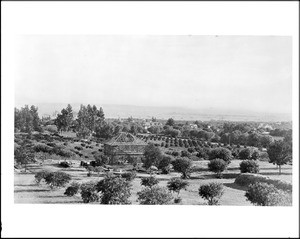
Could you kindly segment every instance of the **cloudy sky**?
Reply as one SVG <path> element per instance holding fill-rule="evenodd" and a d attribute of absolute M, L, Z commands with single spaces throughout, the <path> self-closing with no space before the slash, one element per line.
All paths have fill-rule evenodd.
<path fill-rule="evenodd" d="M 35 103 L 72 103 L 119 104 L 145 106 L 172 106 L 199 109 L 211 108 L 274 113 L 290 113 L 292 109 L 292 37 L 263 36 L 116 36 L 79 35 L 69 36 L 43 36 L 20 36 L 16 50 L 15 91 L 16 104 Z"/>

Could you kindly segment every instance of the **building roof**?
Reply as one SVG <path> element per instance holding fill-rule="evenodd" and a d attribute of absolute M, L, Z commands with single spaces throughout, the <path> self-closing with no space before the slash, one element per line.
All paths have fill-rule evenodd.
<path fill-rule="evenodd" d="M 118 135 L 107 142 L 105 144 L 113 146 L 122 145 L 147 145 L 147 143 L 137 138 L 133 135 L 129 133 L 123 132 L 122 132 L 118 134 Z"/>

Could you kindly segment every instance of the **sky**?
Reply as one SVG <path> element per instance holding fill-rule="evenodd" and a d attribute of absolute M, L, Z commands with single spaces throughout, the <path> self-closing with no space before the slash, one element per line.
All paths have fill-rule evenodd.
<path fill-rule="evenodd" d="M 15 51 L 16 62 L 15 69 L 15 96 L 16 104 L 35 103 L 66 103 L 115 104 L 145 106 L 184 107 L 194 109 L 204 109 L 208 108 L 240 111 L 276 113 L 292 113 L 292 38 L 283 36 L 199 36 L 189 35 L 174 36 L 94 35 L 24 35 L 19 38 Z"/>

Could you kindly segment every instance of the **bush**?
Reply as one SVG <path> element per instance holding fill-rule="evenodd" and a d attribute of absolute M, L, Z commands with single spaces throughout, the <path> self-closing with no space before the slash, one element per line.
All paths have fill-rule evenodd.
<path fill-rule="evenodd" d="M 172 158 L 168 156 L 163 156 L 158 165 L 158 169 L 163 170 L 161 171 L 165 174 L 168 174 L 170 171 L 170 165 Z"/>
<path fill-rule="evenodd" d="M 159 181 L 159 180 L 153 176 L 149 176 L 151 177 L 143 178 L 141 180 L 141 185 L 147 187 L 152 187 L 160 182 Z"/>
<path fill-rule="evenodd" d="M 73 196 L 78 193 L 80 187 L 79 183 L 75 182 L 73 182 L 66 190 L 64 194 L 64 195 L 69 196 Z"/>
<path fill-rule="evenodd" d="M 145 159 L 144 161 L 144 165 L 146 169 L 150 168 L 153 165 L 158 165 L 158 163 L 160 160 L 162 156 L 161 150 L 157 147 L 152 144 L 150 144 L 145 147 L 144 154 Z"/>
<path fill-rule="evenodd" d="M 266 183 L 274 185 L 277 188 L 284 191 L 288 192 L 292 192 L 292 184 L 281 180 L 274 179 L 261 175 L 246 173 L 242 173 L 244 174 L 240 174 L 235 180 L 235 183 L 241 186 L 248 186 L 257 182 Z"/>
<path fill-rule="evenodd" d="M 57 146 L 53 148 L 51 152 L 53 154 L 59 155 L 60 156 L 69 158 L 70 157 L 74 154 L 71 153 L 73 152 L 67 151 L 58 146 Z"/>
<path fill-rule="evenodd" d="M 172 155 L 176 157 L 179 156 L 179 152 L 175 151 L 174 152 L 173 150 Z"/>
<path fill-rule="evenodd" d="M 242 149 L 239 153 L 239 158 L 243 160 L 250 159 L 251 157 L 251 150 L 248 148 L 244 148 L 246 149 Z"/>
<path fill-rule="evenodd" d="M 208 160 L 209 158 L 209 150 L 206 148 L 200 148 L 197 150 L 197 154 L 196 156 L 205 160 Z"/>
<path fill-rule="evenodd" d="M 218 205 L 219 200 L 223 194 L 224 192 L 223 186 L 222 184 L 213 182 L 205 185 L 201 185 L 199 188 L 199 195 L 203 198 L 208 201 L 208 205 Z"/>
<path fill-rule="evenodd" d="M 269 156 L 267 152 L 261 152 L 260 155 L 259 159 L 260 161 L 264 161 L 269 162 L 270 158 L 269 160 Z"/>
<path fill-rule="evenodd" d="M 131 185 L 129 181 L 125 179 L 120 177 L 116 177 L 112 175 L 107 174 L 104 179 L 98 182 L 96 186 L 97 191 L 102 193 L 101 194 L 101 204 L 131 204 L 130 200 L 129 202 L 129 198 L 131 195 Z"/>
<path fill-rule="evenodd" d="M 210 160 L 215 159 L 217 158 L 222 159 L 227 163 L 231 163 L 230 162 L 232 158 L 232 156 L 231 151 L 226 148 L 220 147 L 218 148 L 212 149 L 210 152 L 209 158 Z"/>
<path fill-rule="evenodd" d="M 38 144 L 34 146 L 35 153 L 36 152 L 38 152 L 51 153 L 52 149 L 52 148 L 47 145 L 42 144 Z"/>
<path fill-rule="evenodd" d="M 213 172 L 216 173 L 218 178 L 221 178 L 222 176 L 222 172 L 226 169 L 227 165 L 227 164 L 223 159 L 219 159 L 218 158 L 211 160 L 208 164 L 208 169 Z"/>
<path fill-rule="evenodd" d="M 136 178 L 137 175 L 136 172 L 132 171 L 133 172 L 126 172 L 122 174 L 121 173 L 121 177 L 127 180 L 127 181 L 131 181 L 135 178 Z"/>
<path fill-rule="evenodd" d="M 50 185 L 51 188 L 58 187 L 62 187 L 66 185 L 71 179 L 71 176 L 69 174 L 62 172 L 53 172 L 46 174 L 44 179 L 45 179 L 46 184 Z"/>
<path fill-rule="evenodd" d="M 256 160 L 258 160 L 260 158 L 260 154 L 259 151 L 256 150 L 252 153 L 251 158 L 251 159 Z"/>
<path fill-rule="evenodd" d="M 98 152 L 94 154 L 95 161 L 95 165 L 93 166 L 102 166 L 106 164 L 108 164 L 109 160 L 109 157 L 100 153 L 99 154 Z"/>
<path fill-rule="evenodd" d="M 245 195 L 248 201 L 249 201 L 255 205 L 262 206 L 291 206 L 292 204 L 292 195 L 287 193 L 282 190 L 278 189 L 273 185 L 265 183 L 261 183 L 257 182 L 255 184 L 251 184 L 248 189 Z"/>
<path fill-rule="evenodd" d="M 240 163 L 240 169 L 241 173 L 258 173 L 259 171 L 259 166 L 255 161 L 251 160 L 245 160 Z"/>
<path fill-rule="evenodd" d="M 46 175 L 50 173 L 46 171 L 40 171 L 42 172 L 37 172 L 35 175 L 35 180 L 38 185 L 44 178 L 45 180 Z"/>
<path fill-rule="evenodd" d="M 59 165 L 61 167 L 66 168 L 70 167 L 69 163 L 67 162 L 60 162 Z"/>
<path fill-rule="evenodd" d="M 185 178 L 189 178 L 191 172 L 192 162 L 190 159 L 186 158 L 177 158 L 176 160 L 172 161 L 172 163 L 174 170 L 180 173 L 182 173 L 182 178 L 187 179 Z"/>
<path fill-rule="evenodd" d="M 46 130 L 52 133 L 56 133 L 58 130 L 56 125 L 47 125 L 46 127 L 45 125 L 45 130 Z"/>
<path fill-rule="evenodd" d="M 79 151 L 84 149 L 80 146 L 75 146 L 74 148 L 78 150 Z"/>
<path fill-rule="evenodd" d="M 190 153 L 188 151 L 184 150 L 182 151 L 181 152 L 181 157 L 190 157 Z"/>
<path fill-rule="evenodd" d="M 100 198 L 97 192 L 96 191 L 96 184 L 93 182 L 89 182 L 81 185 L 80 190 L 81 188 L 81 196 L 83 200 L 84 203 L 96 202 L 99 201 L 99 197 Z"/>
<path fill-rule="evenodd" d="M 51 147 L 57 147 L 57 145 L 56 144 L 52 142 L 48 142 L 47 145 Z"/>
<path fill-rule="evenodd" d="M 153 186 L 155 187 L 147 187 L 137 193 L 138 197 L 138 202 L 139 200 L 140 204 L 147 205 L 160 205 L 169 204 L 173 198 L 171 193 L 166 190 L 165 188 L 157 186 Z"/>
<path fill-rule="evenodd" d="M 177 193 L 177 197 L 175 198 L 174 202 L 177 203 L 181 202 L 181 200 L 179 196 L 179 194 L 182 189 L 183 189 L 187 190 L 186 189 L 189 184 L 188 182 L 183 180 L 180 178 L 173 178 L 167 183 L 167 187 L 170 191 L 174 191 L 172 192 Z"/>

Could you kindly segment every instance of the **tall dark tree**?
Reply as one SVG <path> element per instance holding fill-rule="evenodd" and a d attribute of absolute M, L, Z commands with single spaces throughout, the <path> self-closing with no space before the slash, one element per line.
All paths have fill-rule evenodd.
<path fill-rule="evenodd" d="M 16 107 L 15 110 L 15 128 L 21 131 L 22 132 L 30 133 L 34 130 L 39 131 L 41 130 L 40 123 L 40 119 L 38 115 L 38 108 L 32 105 L 29 109 L 29 107 L 30 106 L 26 105 L 19 110 Z"/>
<path fill-rule="evenodd" d="M 108 123 L 104 121 L 100 122 L 102 123 L 98 123 L 95 129 L 95 135 L 97 138 L 101 138 L 108 139 L 112 137 L 113 137 L 115 131 L 114 126 L 110 123 Z"/>
<path fill-rule="evenodd" d="M 292 160 L 292 149 L 286 142 L 282 141 L 275 141 L 275 142 L 271 144 L 267 151 L 270 161 L 268 162 L 275 164 L 279 166 L 279 174 L 281 174 L 281 166 L 285 164 L 286 164 Z"/>
<path fill-rule="evenodd" d="M 68 129 L 69 131 L 70 127 L 72 124 L 74 118 L 72 106 L 69 104 L 68 104 L 66 109 L 67 113 L 67 121 Z"/>
<path fill-rule="evenodd" d="M 168 125 L 173 127 L 174 125 L 175 127 L 175 122 L 173 118 L 169 118 L 166 123 L 165 125 Z"/>
<path fill-rule="evenodd" d="M 69 131 L 73 121 L 73 112 L 72 107 L 69 103 L 67 106 L 67 107 L 62 109 L 60 114 L 57 114 L 57 116 L 55 120 L 55 124 L 57 127 L 59 132 L 60 131 Z"/>
<path fill-rule="evenodd" d="M 145 158 L 144 165 L 147 169 L 151 167 L 153 165 L 158 166 L 160 161 L 162 157 L 162 155 L 161 150 L 157 147 L 153 145 L 155 144 L 150 144 L 145 147 L 144 154 Z"/>
<path fill-rule="evenodd" d="M 38 114 L 38 108 L 33 105 L 30 108 L 30 112 L 32 116 L 32 126 L 35 131 L 41 131 L 41 125 L 40 127 L 41 121 Z"/>
<path fill-rule="evenodd" d="M 27 164 L 30 162 L 34 161 L 34 152 L 32 147 L 31 146 L 24 143 L 19 147 L 15 149 L 14 154 L 15 160 L 17 163 L 25 166 L 25 172 L 27 169 Z"/>

